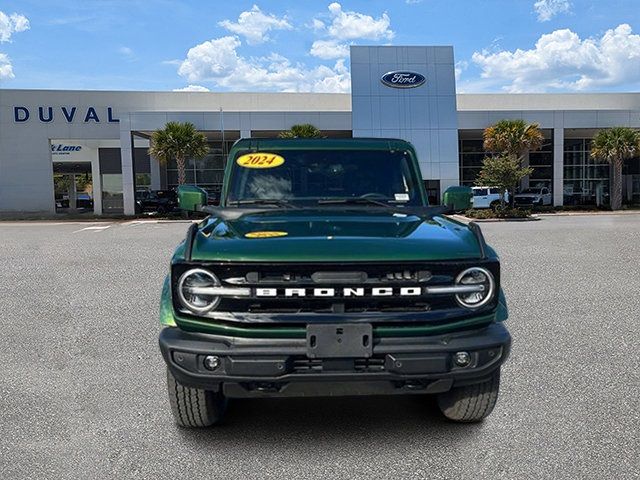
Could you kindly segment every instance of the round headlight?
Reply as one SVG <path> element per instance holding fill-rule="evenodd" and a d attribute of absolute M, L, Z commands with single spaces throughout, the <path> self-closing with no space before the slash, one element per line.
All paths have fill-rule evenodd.
<path fill-rule="evenodd" d="M 473 267 L 462 271 L 455 281 L 457 286 L 477 287 L 477 289 L 468 293 L 462 293 L 456 294 L 456 300 L 463 307 L 472 309 L 481 307 L 487 303 L 493 296 L 495 289 L 495 283 L 492 273 L 485 269 L 480 267 Z"/>
<path fill-rule="evenodd" d="M 209 271 L 201 269 L 191 269 L 182 274 L 178 282 L 177 289 L 178 296 L 182 304 L 192 312 L 202 314 L 214 309 L 220 301 L 220 297 L 213 294 L 211 291 L 214 287 L 219 287 L 220 283 L 219 279 Z"/>

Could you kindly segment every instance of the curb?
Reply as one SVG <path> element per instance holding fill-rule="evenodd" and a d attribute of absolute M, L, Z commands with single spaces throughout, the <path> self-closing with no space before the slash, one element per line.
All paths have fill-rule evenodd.
<path fill-rule="evenodd" d="M 519 222 L 538 221 L 542 219 L 534 216 L 523 218 L 500 218 L 480 219 L 476 219 L 457 214 L 451 215 L 451 217 L 463 223 L 467 224 L 471 222 L 481 223 L 502 222 Z"/>
<path fill-rule="evenodd" d="M 532 216 L 524 218 L 505 218 L 483 219 L 469 219 L 469 221 L 473 221 L 477 223 L 505 222 L 522 222 L 539 221 L 542 219 L 535 216 Z"/>
<path fill-rule="evenodd" d="M 630 210 L 628 211 L 604 211 L 582 212 L 577 211 L 575 212 L 566 212 L 542 213 L 537 213 L 536 216 L 546 216 L 550 217 L 557 216 L 586 216 L 593 215 L 591 216 L 608 215 L 612 215 L 616 216 L 623 215 L 640 215 L 640 210 Z"/>

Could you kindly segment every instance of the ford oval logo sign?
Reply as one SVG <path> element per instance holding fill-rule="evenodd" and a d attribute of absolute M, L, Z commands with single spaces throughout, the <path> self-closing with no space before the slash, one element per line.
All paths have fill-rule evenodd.
<path fill-rule="evenodd" d="M 413 88 L 418 87 L 425 83 L 426 79 L 425 76 L 415 72 L 405 71 L 392 71 L 384 74 L 381 78 L 381 82 L 387 86 L 394 88 Z"/>

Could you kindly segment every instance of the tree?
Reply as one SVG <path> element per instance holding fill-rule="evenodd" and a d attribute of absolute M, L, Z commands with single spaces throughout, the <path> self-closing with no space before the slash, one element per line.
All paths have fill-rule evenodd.
<path fill-rule="evenodd" d="M 526 176 L 531 174 L 533 169 L 529 167 L 521 167 L 520 160 L 509 155 L 499 155 L 501 156 L 487 157 L 484 159 L 483 166 L 475 182 L 479 185 L 493 186 L 499 188 L 501 192 L 501 206 L 504 206 L 504 195 L 503 193 L 506 189 L 511 194 L 522 179 Z"/>
<path fill-rule="evenodd" d="M 322 138 L 322 134 L 314 125 L 308 124 L 298 124 L 294 125 L 288 130 L 280 132 L 279 138 Z"/>
<path fill-rule="evenodd" d="M 495 152 L 501 155 L 506 155 L 516 158 L 520 161 L 528 152 L 538 150 L 542 145 L 544 141 L 544 137 L 537 123 L 529 124 L 519 119 L 517 120 L 502 120 L 484 130 L 483 138 L 485 150 Z"/>
<path fill-rule="evenodd" d="M 182 186 L 185 182 L 185 166 L 187 158 L 204 158 L 209 152 L 209 148 L 205 134 L 197 131 L 194 125 L 188 122 L 183 123 L 179 122 L 168 122 L 163 129 L 155 130 L 151 136 L 150 147 L 148 151 L 150 155 L 158 159 L 164 165 L 175 158 L 178 171 L 178 184 Z"/>
<path fill-rule="evenodd" d="M 608 129 L 602 130 L 596 135 L 591 144 L 591 158 L 609 163 L 611 166 L 612 179 L 611 177 L 611 208 L 615 210 L 621 209 L 622 199 L 622 169 L 625 160 L 640 156 L 640 132 L 626 127 L 616 127 Z"/>
<path fill-rule="evenodd" d="M 520 119 L 512 120 L 504 119 L 485 129 L 483 135 L 483 146 L 486 151 L 494 152 L 501 157 L 508 157 L 511 161 L 507 162 L 507 158 L 502 158 L 499 162 L 495 162 L 487 168 L 492 174 L 476 180 L 476 184 L 500 187 L 501 185 L 486 182 L 488 177 L 503 177 L 512 179 L 524 172 L 517 181 L 504 187 L 509 192 L 510 202 L 513 206 L 515 189 L 521 180 L 533 172 L 531 168 L 522 168 L 522 161 L 526 154 L 539 149 L 543 145 L 544 137 L 537 123 L 529 124 Z M 487 164 L 488 158 L 485 158 L 483 164 Z M 501 200 L 504 205 L 503 194 Z"/>

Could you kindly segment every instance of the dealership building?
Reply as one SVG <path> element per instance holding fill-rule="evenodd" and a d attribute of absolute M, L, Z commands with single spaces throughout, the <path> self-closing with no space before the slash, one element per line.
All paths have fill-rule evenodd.
<path fill-rule="evenodd" d="M 96 214 L 135 214 L 137 195 L 146 190 L 165 190 L 177 186 L 176 164 L 161 164 L 147 153 L 150 135 L 170 121 L 189 121 L 208 137 L 211 149 L 209 156 L 188 162 L 187 181 L 212 191 L 220 191 L 225 157 L 234 141 L 243 137 L 274 137 L 294 124 L 311 123 L 329 137 L 389 137 L 406 139 L 414 144 L 429 197 L 438 201 L 447 186 L 474 183 L 485 155 L 482 144 L 482 130 L 501 119 L 521 119 L 539 124 L 545 138 L 544 146 L 523 160 L 535 169 L 522 187 L 548 187 L 552 192 L 554 205 L 597 202 L 608 195 L 610 166 L 593 161 L 589 155 L 590 141 L 600 129 L 616 126 L 640 127 L 640 93 L 580 94 L 457 94 L 452 46 L 355 46 L 351 48 L 351 94 L 77 91 L 0 89 L 0 215 L 21 212 L 49 213 L 75 211 L 81 207 Z M 640 158 L 627 161 L 624 167 L 623 197 L 627 203 L 640 203 Z"/>

